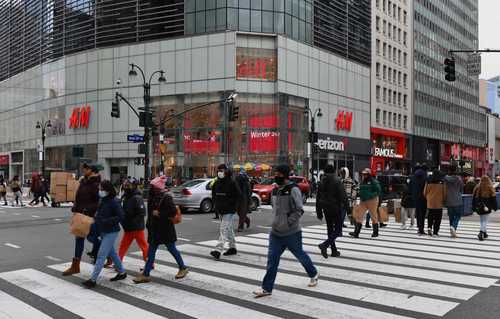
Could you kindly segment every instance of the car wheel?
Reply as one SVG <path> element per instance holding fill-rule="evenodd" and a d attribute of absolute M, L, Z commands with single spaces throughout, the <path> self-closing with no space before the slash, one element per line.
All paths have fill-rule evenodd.
<path fill-rule="evenodd" d="M 211 200 L 209 199 L 205 199 L 201 202 L 200 207 L 200 211 L 203 213 L 209 213 L 211 212 L 213 208 L 213 204 Z"/>
<path fill-rule="evenodd" d="M 251 212 L 252 211 L 256 211 L 258 208 L 259 204 L 259 200 L 257 198 L 253 197 L 251 199 L 250 208 L 249 206 Z"/>

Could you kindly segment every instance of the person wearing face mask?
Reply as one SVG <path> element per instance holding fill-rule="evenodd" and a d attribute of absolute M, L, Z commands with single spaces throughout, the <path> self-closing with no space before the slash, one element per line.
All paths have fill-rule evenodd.
<path fill-rule="evenodd" d="M 378 237 L 379 233 L 378 213 L 377 212 L 379 200 L 379 196 L 381 192 L 381 188 L 380 185 L 376 179 L 372 177 L 371 170 L 367 168 L 362 171 L 362 180 L 359 188 L 360 204 L 354 208 L 354 217 L 356 221 L 354 232 L 350 232 L 349 235 L 355 238 L 358 238 L 362 227 L 363 217 L 367 209 L 370 213 L 372 221 L 373 229 L 372 237 Z"/>
<path fill-rule="evenodd" d="M 83 176 L 80 180 L 80 184 L 75 195 L 75 201 L 71 211 L 74 213 L 81 213 L 94 218 L 99 202 L 99 185 L 101 181 L 97 165 L 92 165 L 84 163 L 82 167 Z M 75 251 L 71 266 L 63 272 L 63 276 L 69 276 L 80 272 L 80 262 L 84 249 L 85 238 L 75 237 Z M 95 224 L 93 224 L 87 237 L 88 240 L 94 244 L 92 251 L 90 254 L 95 263 L 96 256 L 100 246 L 97 230 Z"/>
<path fill-rule="evenodd" d="M 87 288 L 94 288 L 98 277 L 104 266 L 107 256 L 111 258 L 117 271 L 117 275 L 109 280 L 112 281 L 117 281 L 125 279 L 127 275 L 119 257 L 114 247 L 117 238 L 120 231 L 120 223 L 124 215 L 122 208 L 119 202 L 116 198 L 117 194 L 113 185 L 110 181 L 106 180 L 100 183 L 99 195 L 100 199 L 97 211 L 94 218 L 97 230 L 101 238 L 101 242 L 93 272 L 90 279 L 81 283 Z"/>
<path fill-rule="evenodd" d="M 217 260 L 220 259 L 221 254 L 228 256 L 237 254 L 235 236 L 233 226 L 234 219 L 238 204 L 241 199 L 241 192 L 238 185 L 232 178 L 232 173 L 225 164 L 218 165 L 217 179 L 212 188 L 212 199 L 214 203 L 214 208 L 217 213 L 222 216 L 219 231 L 220 233 L 218 242 L 214 250 L 209 254 Z M 227 241 L 229 244 L 229 249 L 223 253 L 225 244 Z"/>
<path fill-rule="evenodd" d="M 283 164 L 276 167 L 275 183 L 279 186 L 273 190 L 271 201 L 273 209 L 273 216 L 272 229 L 269 236 L 268 257 L 266 271 L 261 288 L 253 292 L 256 298 L 264 297 L 271 295 L 277 274 L 279 262 L 282 254 L 288 248 L 293 255 L 297 258 L 304 268 L 310 278 L 309 287 L 315 287 L 318 283 L 319 274 L 308 255 L 303 251 L 302 234 L 300 224 L 300 219 L 304 212 L 301 192 L 297 185 L 289 180 L 290 169 L 288 165 Z"/>
<path fill-rule="evenodd" d="M 147 261 L 148 251 L 148 244 L 145 237 L 145 206 L 143 198 L 137 188 L 138 182 L 135 178 L 130 178 L 124 181 L 123 188 L 122 205 L 125 215 L 121 223 L 124 231 L 123 237 L 121 241 L 118 254 L 122 261 L 128 249 L 134 240 L 136 241 L 142 252 L 144 261 Z"/>

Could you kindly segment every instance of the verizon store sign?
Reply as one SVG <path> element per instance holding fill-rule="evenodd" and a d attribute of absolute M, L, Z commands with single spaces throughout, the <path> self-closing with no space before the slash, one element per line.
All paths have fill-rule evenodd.
<path fill-rule="evenodd" d="M 320 150 L 337 151 L 344 151 L 345 149 L 345 144 L 343 141 L 333 140 L 332 141 L 329 137 L 325 139 L 318 139 L 316 143 L 315 143 L 318 147 Z"/>

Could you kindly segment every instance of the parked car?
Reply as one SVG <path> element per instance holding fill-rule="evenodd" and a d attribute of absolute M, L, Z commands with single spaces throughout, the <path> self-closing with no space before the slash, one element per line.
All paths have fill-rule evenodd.
<path fill-rule="evenodd" d="M 380 184 L 382 191 L 382 196 L 381 200 L 386 201 L 384 200 L 396 199 L 401 198 L 401 195 L 405 188 L 407 184 L 408 176 L 396 174 L 392 175 L 379 175 L 376 177 Z"/>
<path fill-rule="evenodd" d="M 274 178 L 266 178 L 259 183 L 254 185 L 253 191 L 259 195 L 261 199 L 263 204 L 270 204 L 272 191 L 278 186 L 274 182 Z M 304 204 L 310 195 L 310 185 L 308 181 L 305 177 L 297 176 L 291 176 L 290 180 L 296 183 L 301 191 Z"/>
<path fill-rule="evenodd" d="M 194 209 L 199 211 L 202 213 L 210 213 L 213 209 L 213 202 L 211 196 L 211 183 L 212 179 L 195 179 L 186 182 L 179 186 L 172 188 L 169 193 L 172 197 L 175 204 L 179 206 L 183 213 L 190 209 Z M 255 211 L 261 204 L 261 199 L 259 195 L 254 193 L 251 198 L 250 209 Z"/>

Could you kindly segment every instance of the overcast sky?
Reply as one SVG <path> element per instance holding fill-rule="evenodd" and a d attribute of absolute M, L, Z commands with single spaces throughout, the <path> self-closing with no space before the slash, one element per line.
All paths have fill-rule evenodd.
<path fill-rule="evenodd" d="M 479 0 L 479 49 L 500 49 L 500 0 Z M 500 53 L 482 53 L 482 73 L 480 78 L 488 79 L 498 75 L 500 75 Z"/>

